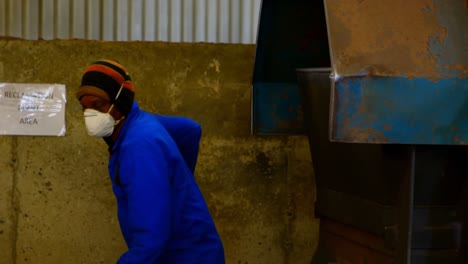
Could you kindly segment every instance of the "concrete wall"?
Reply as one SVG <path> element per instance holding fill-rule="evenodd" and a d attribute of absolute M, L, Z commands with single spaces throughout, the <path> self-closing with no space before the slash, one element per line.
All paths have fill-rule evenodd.
<path fill-rule="evenodd" d="M 196 176 L 223 239 L 228 263 L 310 263 L 318 239 L 318 220 L 313 217 L 315 190 L 307 139 L 302 136 L 252 136 L 250 130 L 251 82 L 255 47 L 251 45 L 143 43 L 109 43 L 86 41 L 42 41 L 0 40 L 0 82 L 62 83 L 67 86 L 66 137 L 0 136 L 0 259 L 0 263 L 114 263 L 125 249 L 116 218 L 115 203 L 107 173 L 107 152 L 105 143 L 86 134 L 80 107 L 74 96 L 84 67 L 96 59 L 109 58 L 120 61 L 130 72 L 137 90 L 136 99 L 143 109 L 168 114 L 185 115 L 201 123 L 204 130 Z"/>

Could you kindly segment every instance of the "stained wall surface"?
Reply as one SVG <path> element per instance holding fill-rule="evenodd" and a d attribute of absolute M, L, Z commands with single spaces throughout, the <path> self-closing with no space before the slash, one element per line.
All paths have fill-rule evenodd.
<path fill-rule="evenodd" d="M 200 43 L 184 44 L 145 42 L 52 41 L 0 40 L 0 82 L 31 83 L 65 83 L 67 90 L 66 119 L 66 137 L 0 136 L 0 237 L 0 264 L 21 263 L 114 263 L 126 248 L 118 227 L 115 203 L 107 173 L 107 150 L 104 142 L 86 135 L 80 106 L 74 96 L 84 67 L 96 59 L 107 58 L 118 60 L 128 68 L 136 87 L 136 99 L 143 109 L 164 114 L 188 116 L 199 122 L 203 128 L 199 159 L 195 176 L 206 199 L 224 243 L 227 263 L 310 263 L 315 250 L 318 237 L 318 220 L 314 218 L 315 187 L 307 138 L 303 136 L 254 136 L 250 131 L 251 83 L 255 49 L 253 45 L 204 44 Z"/>

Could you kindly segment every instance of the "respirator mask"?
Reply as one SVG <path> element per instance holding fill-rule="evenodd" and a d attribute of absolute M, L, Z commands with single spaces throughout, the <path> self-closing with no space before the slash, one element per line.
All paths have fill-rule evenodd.
<path fill-rule="evenodd" d="M 111 111 L 114 106 L 113 103 L 107 112 L 108 113 L 104 113 L 94 109 L 88 109 L 90 108 L 85 109 L 83 113 L 87 130 L 89 135 L 96 137 L 107 137 L 112 135 L 114 128 L 124 117 L 116 121 L 110 114 Z M 114 102 L 118 97 L 123 87 L 123 82 L 116 96 Z"/>

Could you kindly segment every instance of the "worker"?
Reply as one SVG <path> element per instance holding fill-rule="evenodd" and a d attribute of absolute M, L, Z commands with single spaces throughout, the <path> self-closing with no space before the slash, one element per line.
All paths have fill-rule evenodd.
<path fill-rule="evenodd" d="M 193 263 L 214 264 L 225 263 L 223 245 L 206 203 L 194 177 L 201 131 L 200 125 L 188 118 L 159 115 L 142 110 L 134 99 L 135 88 L 126 69 L 119 62 L 112 60 L 99 60 L 90 64 L 85 70 L 76 96 L 82 106 L 85 124 L 89 135 L 104 139 L 108 146 L 109 156 L 108 170 L 117 204 L 120 227 L 128 249 L 119 259 L 117 263 L 147 264 L 154 263 L 175 263 L 188 264 Z"/>

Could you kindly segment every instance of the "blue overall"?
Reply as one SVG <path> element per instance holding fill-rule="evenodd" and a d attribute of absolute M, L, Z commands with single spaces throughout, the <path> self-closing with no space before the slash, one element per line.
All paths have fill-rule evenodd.
<path fill-rule="evenodd" d="M 118 263 L 146 264 L 157 263 L 186 264 L 195 263 L 212 264 L 225 263 L 223 246 L 206 204 L 193 175 L 197 158 L 201 129 L 199 125 L 188 118 L 163 116 L 149 113 L 140 109 L 137 103 L 134 103 L 131 111 L 122 127 L 118 138 L 111 150 L 109 169 L 113 190 L 117 200 L 119 224 L 129 250 L 121 256 Z"/>

